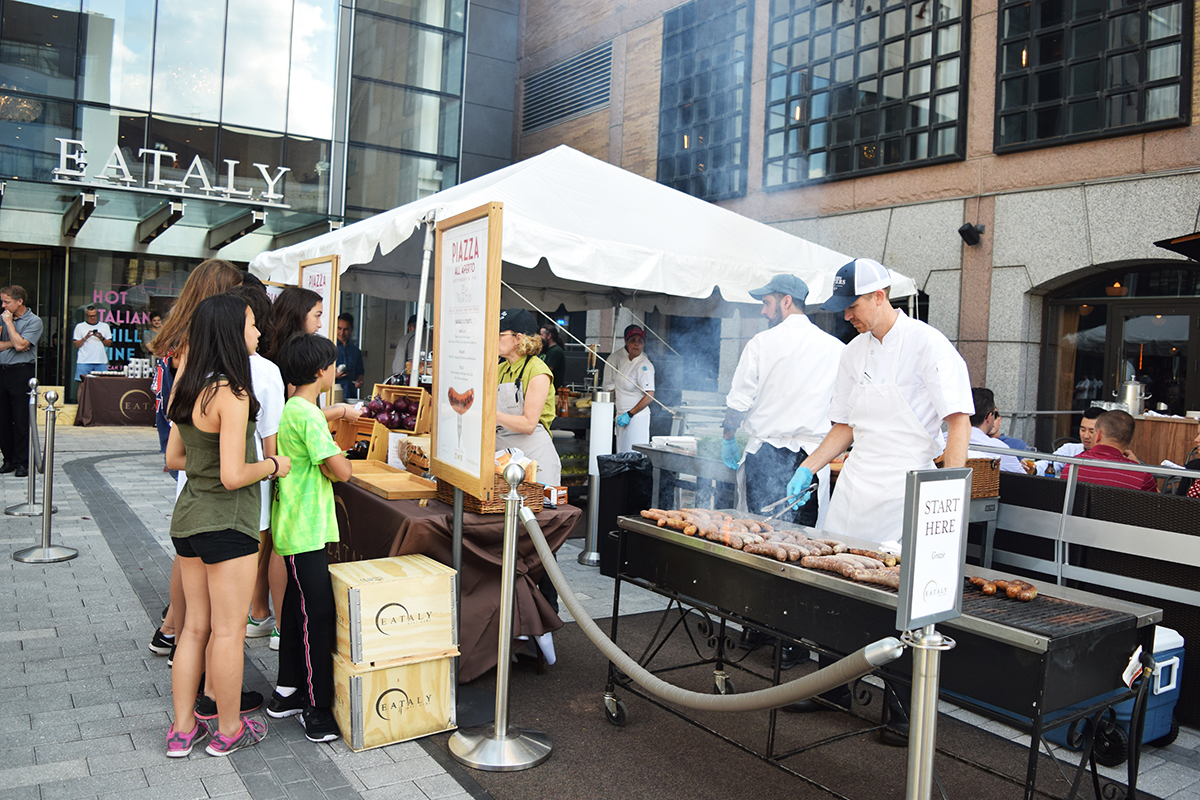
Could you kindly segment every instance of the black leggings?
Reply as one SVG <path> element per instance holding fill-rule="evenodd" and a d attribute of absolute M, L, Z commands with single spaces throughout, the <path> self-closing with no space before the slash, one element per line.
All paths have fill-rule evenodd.
<path fill-rule="evenodd" d="M 332 655 L 335 642 L 335 605 L 325 549 L 284 556 L 287 574 L 287 583 L 279 626 L 280 644 L 277 682 L 278 686 L 295 687 L 305 696 L 308 705 L 318 708 L 330 708 L 333 703 L 333 668 Z"/>

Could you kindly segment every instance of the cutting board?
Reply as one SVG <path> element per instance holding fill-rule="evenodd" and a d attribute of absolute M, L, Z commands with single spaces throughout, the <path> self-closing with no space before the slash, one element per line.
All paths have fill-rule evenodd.
<path fill-rule="evenodd" d="M 436 484 L 406 471 L 401 471 L 381 461 L 352 461 L 352 476 L 349 482 L 388 500 L 432 498 L 436 497 Z"/>

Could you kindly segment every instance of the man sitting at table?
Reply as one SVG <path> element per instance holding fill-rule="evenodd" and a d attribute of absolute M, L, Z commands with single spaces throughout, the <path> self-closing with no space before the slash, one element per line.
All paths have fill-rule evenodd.
<path fill-rule="evenodd" d="M 1126 464 L 1138 464 L 1139 462 L 1126 457 L 1123 453 L 1128 450 L 1133 438 L 1135 421 L 1131 415 L 1122 410 L 1112 410 L 1101 414 L 1096 421 L 1095 442 L 1091 448 L 1078 456 L 1079 458 Z M 1158 493 L 1157 480 L 1149 473 L 1081 466 L 1078 481 L 1094 484 L 1147 491 Z M 1073 466 L 1068 464 L 1063 477 L 1068 477 Z"/>
<path fill-rule="evenodd" d="M 1053 455 L 1075 457 L 1088 450 L 1093 446 L 1097 419 L 1106 411 L 1102 408 L 1097 406 L 1091 406 L 1083 412 L 1079 428 L 1080 442 L 1067 442 L 1063 444 L 1054 451 Z M 1065 463 L 1048 460 L 1038 460 L 1035 464 L 1035 468 L 1038 475 L 1063 475 Z"/>
<path fill-rule="evenodd" d="M 972 395 L 975 411 L 971 418 L 970 445 L 982 445 L 1007 449 L 1008 445 L 999 439 L 993 437 L 1000 427 L 1000 415 L 996 407 L 992 390 L 985 388 L 972 388 Z M 1026 474 L 1020 462 L 1015 456 L 968 450 L 968 458 L 1000 459 L 1000 471 Z"/>

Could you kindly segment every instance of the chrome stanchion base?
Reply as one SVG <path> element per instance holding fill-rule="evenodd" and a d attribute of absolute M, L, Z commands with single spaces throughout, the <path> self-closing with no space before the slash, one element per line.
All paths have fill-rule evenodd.
<path fill-rule="evenodd" d="M 5 514 L 11 516 L 25 516 L 29 517 L 36 516 L 41 516 L 43 512 L 43 507 L 41 503 L 24 503 L 5 508 Z M 51 506 L 51 513 L 57 513 L 57 506 Z"/>
<path fill-rule="evenodd" d="M 598 474 L 590 474 L 589 479 L 587 517 L 587 531 L 582 551 L 577 558 L 578 563 L 583 566 L 594 567 L 599 565 L 600 557 L 597 548 L 599 478 Z"/>
<path fill-rule="evenodd" d="M 591 567 L 599 566 L 600 560 L 600 554 L 595 551 L 584 551 L 578 555 L 577 560 L 580 565 Z"/>
<path fill-rule="evenodd" d="M 14 552 L 12 558 L 17 561 L 25 563 L 51 563 L 65 561 L 77 557 L 79 551 L 67 547 L 51 545 L 47 547 L 38 546 Z"/>
<path fill-rule="evenodd" d="M 498 737 L 494 724 L 458 731 L 450 737 L 449 748 L 453 757 L 466 766 L 485 771 L 518 771 L 538 766 L 549 758 L 553 745 L 547 735 L 538 731 L 508 726 L 506 735 Z"/>

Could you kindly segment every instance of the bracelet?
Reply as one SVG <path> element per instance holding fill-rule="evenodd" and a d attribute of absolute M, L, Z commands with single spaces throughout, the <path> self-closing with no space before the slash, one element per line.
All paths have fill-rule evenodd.
<path fill-rule="evenodd" d="M 267 477 L 273 477 L 278 473 L 279 463 L 275 456 L 267 456 L 267 459 L 271 461 L 274 467 Z"/>
<path fill-rule="evenodd" d="M 344 404 L 342 407 L 342 414 L 340 418 L 338 419 L 343 419 L 346 417 L 347 409 L 347 408 Z"/>

